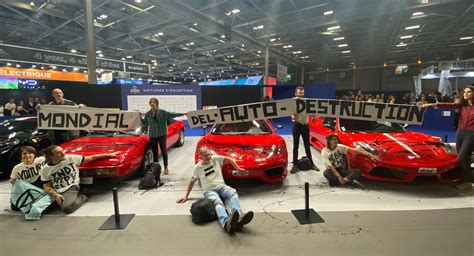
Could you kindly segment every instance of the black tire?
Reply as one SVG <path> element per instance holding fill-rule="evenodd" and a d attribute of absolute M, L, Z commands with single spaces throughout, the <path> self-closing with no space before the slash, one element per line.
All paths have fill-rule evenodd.
<path fill-rule="evenodd" d="M 151 148 L 152 147 L 147 147 L 144 152 L 144 153 L 141 166 L 138 171 L 139 174 L 141 175 L 145 173 L 146 165 L 154 161 L 153 156 L 153 152 Z"/>
<path fill-rule="evenodd" d="M 174 146 L 176 147 L 180 147 L 184 145 L 185 141 L 184 130 L 181 130 L 180 133 L 179 137 L 177 141 Z"/>

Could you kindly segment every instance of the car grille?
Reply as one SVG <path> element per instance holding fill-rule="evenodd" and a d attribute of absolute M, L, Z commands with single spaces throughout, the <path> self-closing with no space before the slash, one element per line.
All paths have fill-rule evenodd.
<path fill-rule="evenodd" d="M 266 170 L 264 171 L 265 175 L 270 176 L 279 176 L 283 174 L 283 168 L 281 167 L 277 168 L 275 168 Z"/>
<path fill-rule="evenodd" d="M 370 172 L 371 175 L 385 178 L 396 179 L 402 179 L 408 174 L 399 170 L 381 167 L 377 167 L 373 169 Z"/>

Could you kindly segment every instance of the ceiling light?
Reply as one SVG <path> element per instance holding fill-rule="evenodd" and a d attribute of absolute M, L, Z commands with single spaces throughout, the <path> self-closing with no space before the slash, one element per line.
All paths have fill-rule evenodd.
<path fill-rule="evenodd" d="M 199 24 L 197 23 L 192 24 L 195 26 L 196 26 Z"/>
<path fill-rule="evenodd" d="M 409 39 L 413 37 L 413 35 L 408 35 L 404 36 L 401 36 L 400 39 Z"/>
<path fill-rule="evenodd" d="M 253 30 L 260 30 L 264 28 L 264 25 L 261 25 L 253 27 Z"/>
<path fill-rule="evenodd" d="M 342 44 L 338 45 L 339 48 L 343 47 L 347 47 L 349 45 L 347 44 Z"/>
<path fill-rule="evenodd" d="M 398 47 L 403 47 L 408 45 L 402 42 L 401 42 L 397 45 L 395 46 Z"/>
<path fill-rule="evenodd" d="M 423 61 L 419 60 L 418 59 L 417 64 L 422 64 L 422 62 Z"/>
<path fill-rule="evenodd" d="M 35 6 L 35 5 L 34 1 L 31 1 L 30 4 L 31 6 Z"/>
<path fill-rule="evenodd" d="M 79 68 L 78 67 L 74 67 L 73 70 L 75 71 L 79 71 Z"/>
<path fill-rule="evenodd" d="M 415 25 L 413 26 L 409 26 L 405 28 L 405 30 L 409 30 L 416 29 L 420 28 L 420 25 Z"/>
<path fill-rule="evenodd" d="M 300 51 L 295 51 L 291 53 L 295 54 L 300 54 L 302 52 Z"/>
<path fill-rule="evenodd" d="M 126 58 L 131 59 L 133 57 L 131 56 L 126 56 Z"/>
<path fill-rule="evenodd" d="M 134 2 L 139 3 L 143 2 L 141 1 L 143 0 L 134 0 Z"/>
<path fill-rule="evenodd" d="M 62 69 L 63 72 L 67 72 L 67 70 L 66 69 Z"/>
<path fill-rule="evenodd" d="M 387 67 L 387 64 L 385 63 L 382 65 L 385 67 Z"/>
<path fill-rule="evenodd" d="M 240 9 L 233 9 L 231 12 L 234 14 L 240 13 Z"/>
<path fill-rule="evenodd" d="M 157 62 L 157 60 L 151 60 L 151 62 Z"/>
<path fill-rule="evenodd" d="M 155 62 L 155 63 L 152 64 L 155 66 L 159 65 Z"/>
<path fill-rule="evenodd" d="M 165 34 L 162 32 L 157 33 L 158 36 L 163 36 Z"/>
<path fill-rule="evenodd" d="M 424 12 L 415 12 L 411 14 L 413 15 L 411 16 L 417 16 L 424 15 Z"/>
<path fill-rule="evenodd" d="M 123 57 L 120 59 L 125 60 L 127 59 Z"/>
<path fill-rule="evenodd" d="M 335 26 L 331 27 L 328 27 L 327 29 L 328 31 L 340 29 L 340 26 Z"/>
<path fill-rule="evenodd" d="M 32 65 L 31 68 L 36 68 L 36 65 Z"/>
<path fill-rule="evenodd" d="M 327 11 L 326 12 L 325 10 L 324 15 L 329 15 L 333 14 L 333 11 L 331 10 Z"/>
<path fill-rule="evenodd" d="M 221 38 L 225 38 L 226 36 L 225 35 L 221 35 Z"/>
<path fill-rule="evenodd" d="M 460 40 L 470 40 L 474 38 L 471 36 L 467 36 L 469 37 L 461 37 Z"/>
<path fill-rule="evenodd" d="M 101 52 L 103 51 L 100 50 L 96 51 L 96 53 L 103 53 Z"/>
<path fill-rule="evenodd" d="M 342 51 L 343 54 L 352 52 L 349 50 L 345 50 L 347 51 Z"/>
<path fill-rule="evenodd" d="M 290 43 L 289 45 L 284 45 L 283 47 L 284 49 L 288 48 L 292 48 L 293 47 Z"/>
<path fill-rule="evenodd" d="M 344 37 L 339 37 L 332 39 L 335 41 L 343 40 L 346 38 Z"/>
<path fill-rule="evenodd" d="M 12 64 L 8 62 L 7 65 L 7 66 L 11 66 Z"/>
<path fill-rule="evenodd" d="M 219 42 L 224 43 L 226 42 L 220 39 Z"/>
<path fill-rule="evenodd" d="M 260 49 L 258 52 L 257 50 L 257 53 L 261 53 Z"/>
<path fill-rule="evenodd" d="M 77 53 L 77 50 L 73 49 L 71 49 L 70 52 L 73 53 Z"/>
<path fill-rule="evenodd" d="M 58 67 L 55 66 L 51 66 L 52 69 L 56 69 Z"/>
<path fill-rule="evenodd" d="M 104 57 L 105 56 L 101 53 L 97 55 L 100 57 Z"/>
<path fill-rule="evenodd" d="M 272 42 L 276 40 L 276 39 L 277 38 L 273 38 L 269 40 Z"/>
<path fill-rule="evenodd" d="M 20 64 L 16 64 L 17 69 L 18 68 L 22 66 Z"/>

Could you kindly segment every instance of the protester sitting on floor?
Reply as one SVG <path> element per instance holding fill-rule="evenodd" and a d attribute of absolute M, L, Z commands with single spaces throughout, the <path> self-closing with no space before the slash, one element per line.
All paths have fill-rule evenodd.
<path fill-rule="evenodd" d="M 368 157 L 375 161 L 379 161 L 379 157 L 365 151 L 360 150 L 349 147 L 345 145 L 339 144 L 338 136 L 334 134 L 329 134 L 326 138 L 327 142 L 327 146 L 321 152 L 324 165 L 326 166 L 326 170 L 323 172 L 324 176 L 328 181 L 330 186 L 339 185 L 351 184 L 361 176 L 360 170 L 349 170 L 349 166 L 347 160 L 347 155 L 346 155 L 348 151 L 354 153 Z"/>
<path fill-rule="evenodd" d="M 187 187 L 186 194 L 177 200 L 177 203 L 183 203 L 187 201 L 196 180 L 199 180 L 201 187 L 205 190 L 204 197 L 210 200 L 214 203 L 219 222 L 222 227 L 227 233 L 231 234 L 236 231 L 240 231 L 244 225 L 250 223 L 254 215 L 252 211 L 247 212 L 242 215 L 238 194 L 237 194 L 236 190 L 226 185 L 223 178 L 222 172 L 222 168 L 224 161 L 228 161 L 241 175 L 247 175 L 248 171 L 243 169 L 238 166 L 234 159 L 227 157 L 217 155 L 211 156 L 211 151 L 206 147 L 200 147 L 199 152 L 200 161 L 195 167 L 194 174 Z M 229 201 L 231 212 L 228 216 L 224 202 Z"/>
<path fill-rule="evenodd" d="M 42 188 L 42 183 L 40 178 L 40 172 L 41 168 L 45 163 L 45 159 L 43 156 L 37 157 L 37 152 L 35 148 L 30 146 L 25 146 L 20 149 L 21 159 L 21 163 L 20 163 L 13 167 L 10 177 L 10 183 L 13 184 L 17 180 L 22 180 Z"/>
<path fill-rule="evenodd" d="M 47 164 L 44 165 L 41 170 L 41 179 L 43 183 L 43 187 L 46 193 L 54 197 L 56 201 L 64 213 L 71 213 L 83 205 L 88 200 L 87 196 L 79 192 L 79 186 L 80 180 L 78 167 L 83 163 L 97 160 L 105 158 L 109 158 L 116 157 L 120 152 L 116 152 L 109 154 L 100 154 L 87 156 L 73 155 L 72 154 L 66 155 L 61 147 L 55 145 L 51 145 L 44 150 Z"/>

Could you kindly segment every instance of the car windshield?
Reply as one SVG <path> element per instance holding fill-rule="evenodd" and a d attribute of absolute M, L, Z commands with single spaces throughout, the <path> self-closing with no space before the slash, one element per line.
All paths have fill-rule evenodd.
<path fill-rule="evenodd" d="M 399 124 L 383 121 L 367 121 L 363 120 L 345 119 L 339 119 L 339 124 L 341 131 L 346 132 L 374 132 L 378 133 L 397 132 L 405 132 L 404 128 Z"/>
<path fill-rule="evenodd" d="M 26 120 L 7 120 L 3 122 L 0 123 L 0 135 L 6 135 L 10 134 L 14 132 L 33 132 L 37 127 L 37 123 L 35 119 L 30 119 Z"/>
<path fill-rule="evenodd" d="M 270 127 L 265 120 L 255 120 L 252 121 L 237 123 L 219 124 L 215 125 L 211 131 L 212 134 L 238 135 L 242 135 L 243 134 L 247 135 L 270 134 L 272 131 Z"/>

